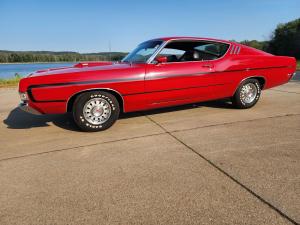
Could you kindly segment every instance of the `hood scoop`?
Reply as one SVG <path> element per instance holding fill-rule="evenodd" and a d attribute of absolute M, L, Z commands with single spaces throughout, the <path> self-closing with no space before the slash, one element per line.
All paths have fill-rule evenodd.
<path fill-rule="evenodd" d="M 61 67 L 59 68 L 52 68 L 40 70 L 39 70 L 34 73 L 39 73 L 48 72 L 52 71 L 66 69 L 71 68 L 73 67 Z"/>
<path fill-rule="evenodd" d="M 89 67 L 100 66 L 111 65 L 114 63 L 112 62 L 106 61 L 103 61 L 99 62 L 81 62 L 77 64 L 76 64 L 72 67 L 79 68 Z"/>

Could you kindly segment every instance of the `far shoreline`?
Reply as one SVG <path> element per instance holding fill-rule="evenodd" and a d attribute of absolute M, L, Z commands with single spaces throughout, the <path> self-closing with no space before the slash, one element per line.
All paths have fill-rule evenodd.
<path fill-rule="evenodd" d="M 66 61 L 62 62 L 21 62 L 5 63 L 0 63 L 0 65 L 7 65 L 22 64 L 52 64 L 67 63 L 76 63 L 85 62 L 83 61 L 76 61 L 74 62 L 70 61 L 72 62 Z"/>

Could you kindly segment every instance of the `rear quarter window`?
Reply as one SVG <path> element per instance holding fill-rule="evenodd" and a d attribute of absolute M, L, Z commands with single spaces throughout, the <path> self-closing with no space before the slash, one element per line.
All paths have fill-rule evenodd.
<path fill-rule="evenodd" d="M 196 49 L 196 50 L 210 54 L 214 55 L 218 58 L 222 57 L 227 51 L 229 47 L 229 44 L 221 43 L 208 43 L 206 44 L 200 45 L 194 48 Z"/>

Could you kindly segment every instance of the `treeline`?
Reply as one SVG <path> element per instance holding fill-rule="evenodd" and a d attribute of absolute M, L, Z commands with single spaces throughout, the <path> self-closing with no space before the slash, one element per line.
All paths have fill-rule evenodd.
<path fill-rule="evenodd" d="M 92 53 L 82 54 L 75 52 L 62 52 L 40 51 L 6 51 L 0 50 L 0 63 L 15 63 L 38 62 L 67 62 L 90 61 L 118 61 L 122 59 L 127 53 L 119 52 L 110 52 Z"/>
<path fill-rule="evenodd" d="M 298 59 L 300 59 L 300 18 L 295 20 L 294 20 L 284 24 L 279 24 L 272 34 L 270 40 L 268 41 L 260 41 L 254 40 L 248 41 L 250 40 L 241 41 L 240 43 L 259 49 L 270 53 L 275 55 L 279 55 L 292 56 Z"/>

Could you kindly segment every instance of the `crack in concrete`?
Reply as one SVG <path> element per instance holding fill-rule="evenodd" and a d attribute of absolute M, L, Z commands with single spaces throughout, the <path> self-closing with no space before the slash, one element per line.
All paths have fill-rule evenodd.
<path fill-rule="evenodd" d="M 0 159 L 0 163 L 4 161 L 23 158 L 40 155 L 53 153 L 73 150 L 85 147 L 89 147 L 98 145 L 118 142 L 137 139 L 142 138 L 154 136 L 158 136 L 163 134 L 180 132 L 182 131 L 186 131 L 205 128 L 220 126 L 228 125 L 233 124 L 247 122 L 251 122 L 266 119 L 278 118 L 290 116 L 299 116 L 300 114 L 287 114 L 285 115 L 276 116 L 247 120 L 230 122 L 226 123 L 215 124 L 204 126 L 200 126 L 192 128 L 177 130 L 171 131 L 167 131 L 163 128 L 160 128 L 164 131 L 163 132 L 152 134 L 137 136 L 133 137 L 114 140 L 108 141 L 100 142 L 84 145 L 74 146 L 66 148 L 58 149 L 47 151 L 35 153 L 28 154 L 17 156 Z M 149 120 L 149 118 L 148 114 L 144 116 L 148 118 Z"/>
<path fill-rule="evenodd" d="M 295 94 L 300 94 L 300 93 L 296 92 L 287 91 L 275 89 L 270 90 L 273 91 L 282 92 L 286 93 Z"/>
<path fill-rule="evenodd" d="M 216 124 L 209 125 L 186 129 L 177 130 L 173 131 L 169 131 L 150 117 L 151 116 L 145 115 L 145 117 L 161 129 L 163 132 L 152 134 L 133 137 L 129 138 L 125 138 L 116 140 L 95 143 L 86 145 L 82 145 L 68 148 L 52 150 L 51 151 L 35 153 L 24 155 L 0 159 L 0 162 L 16 159 L 24 158 L 41 155 L 59 152 L 73 150 L 85 147 L 95 146 L 97 145 L 111 143 L 124 141 L 138 139 L 148 137 L 161 135 L 166 134 L 170 136 L 178 142 L 180 143 L 199 157 L 206 161 L 208 163 L 224 175 L 230 179 L 256 198 L 276 212 L 281 216 L 286 219 L 290 222 L 294 224 L 299 224 L 275 206 L 256 193 L 248 187 L 221 168 L 212 161 L 196 151 L 196 150 L 175 136 L 173 133 L 192 130 L 205 128 L 212 127 L 221 126 L 239 123 L 250 122 L 266 119 L 270 119 L 291 116 L 299 116 L 300 114 L 287 114 L 285 115 L 274 116 L 268 117 L 255 119 L 239 121 L 230 122 L 226 123 Z"/>
<path fill-rule="evenodd" d="M 246 191 L 256 198 L 261 202 L 266 205 L 277 213 L 281 216 L 286 219 L 290 222 L 296 225 L 298 225 L 298 223 L 293 219 L 279 209 L 271 203 L 255 192 L 248 187 L 240 181 L 238 180 L 227 172 L 217 165 L 212 161 L 203 155 L 196 151 L 196 150 L 174 135 L 171 133 L 175 133 L 174 132 L 170 132 L 164 128 L 164 127 L 148 116 L 146 116 L 149 120 L 158 126 L 166 132 L 166 134 L 167 134 L 187 148 L 199 157 L 206 161 L 208 163 L 224 175 L 237 184 Z M 271 117 L 269 118 L 273 118 L 275 117 Z M 290 115 L 285 115 L 288 116 Z"/>
<path fill-rule="evenodd" d="M 226 122 L 217 124 L 214 124 L 202 126 L 191 128 L 176 130 L 171 131 L 171 133 L 174 133 L 184 131 L 188 131 L 202 128 L 206 128 L 219 126 L 235 124 L 237 123 L 252 122 L 261 120 L 277 118 L 292 116 L 299 116 L 300 114 L 283 114 L 285 115 L 280 115 L 267 117 L 252 119 L 246 120 L 242 120 L 230 122 Z"/>

